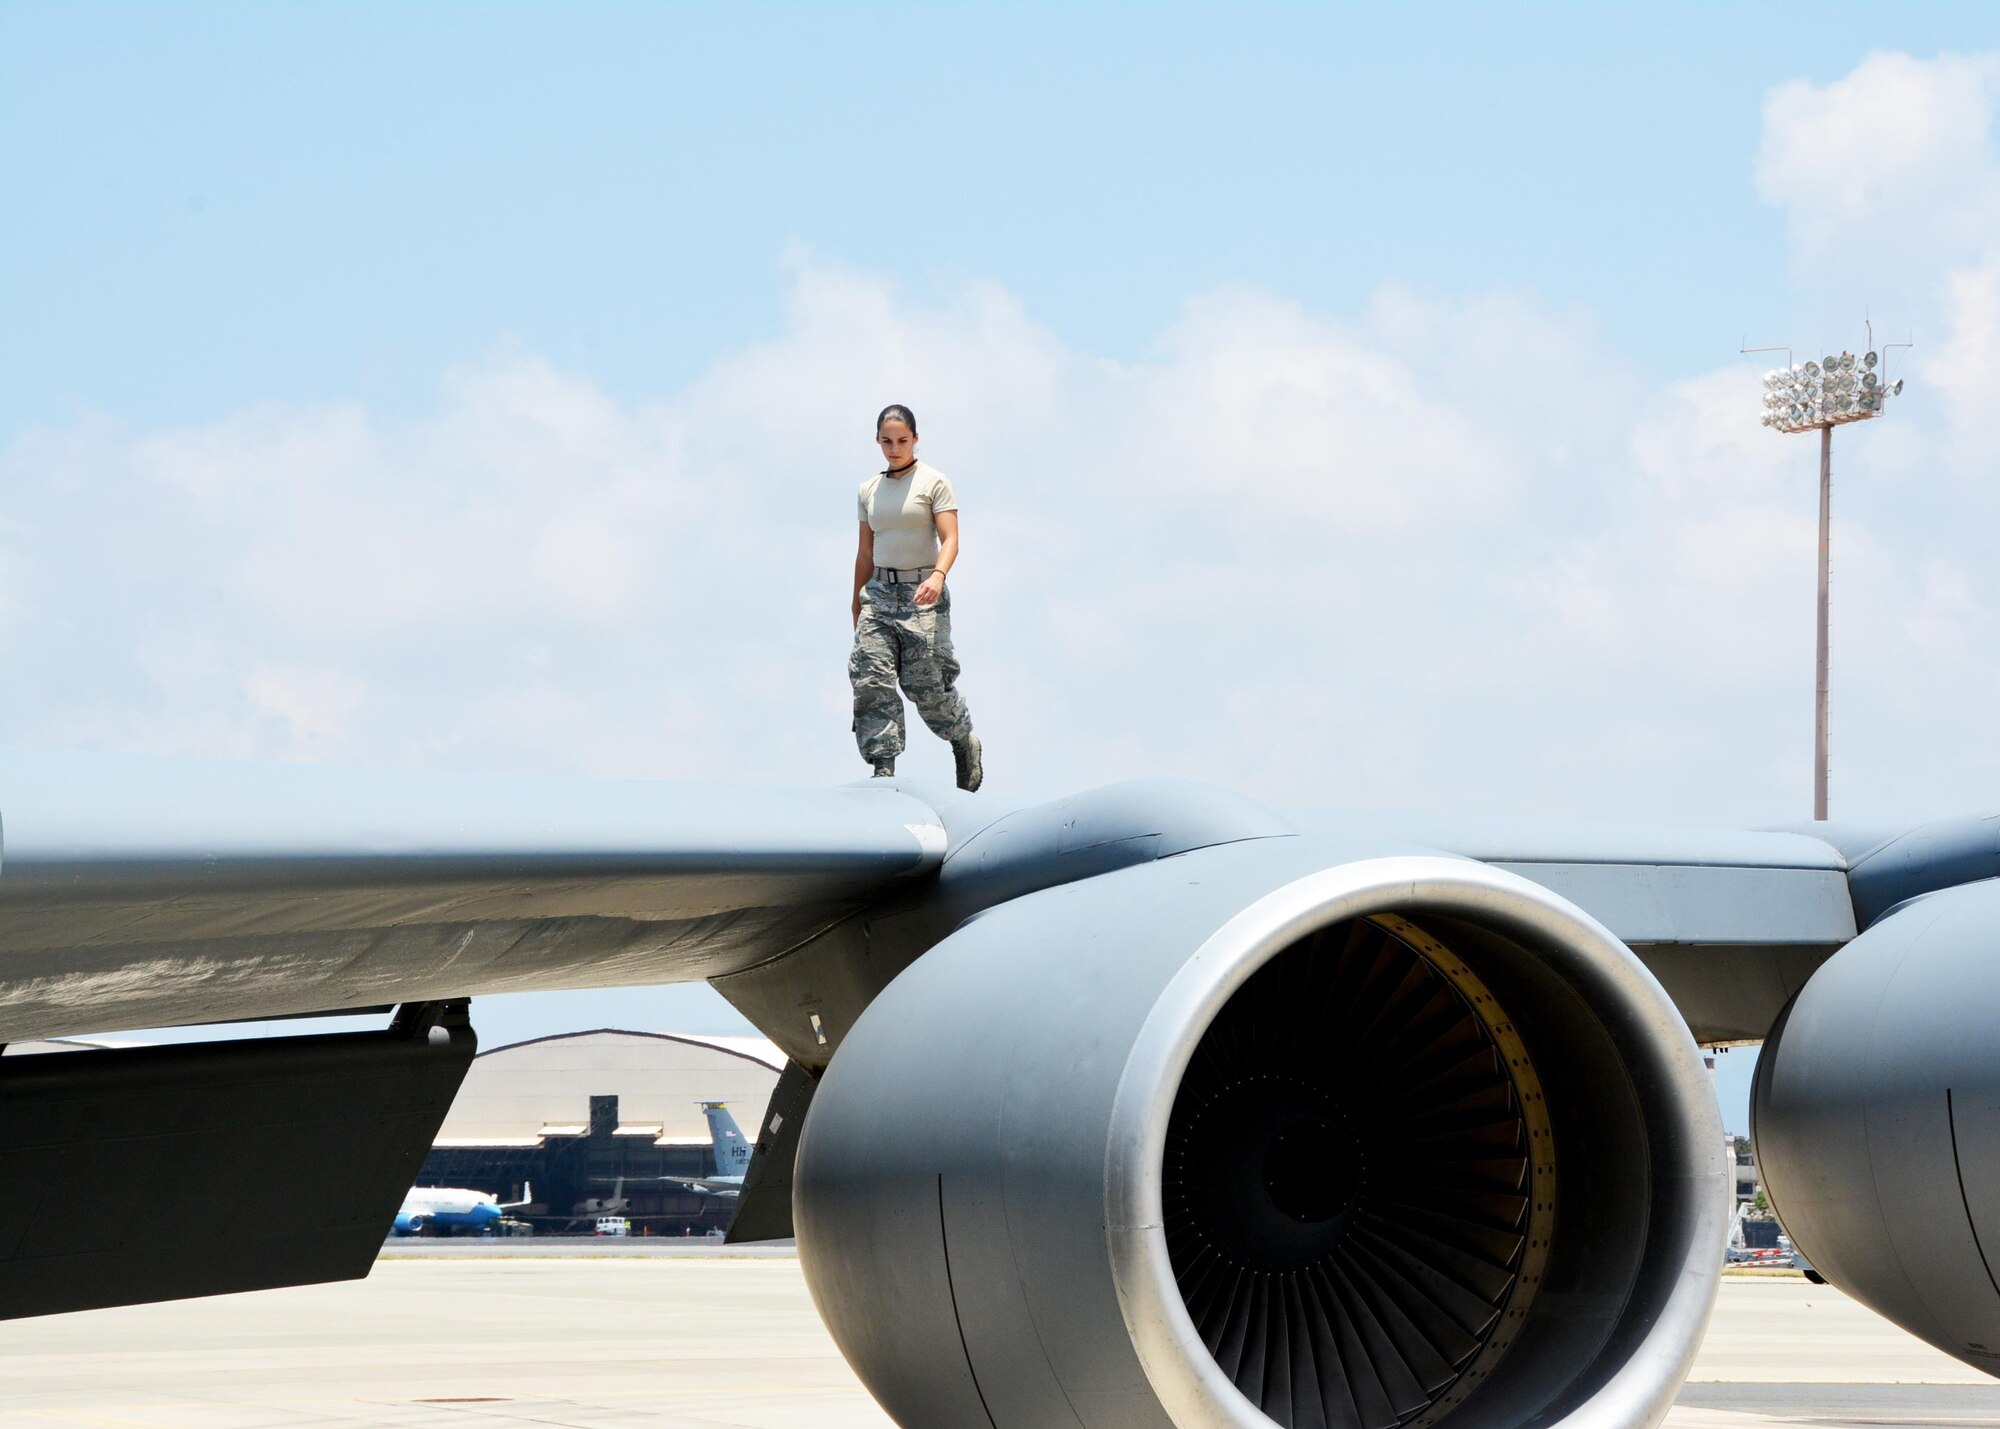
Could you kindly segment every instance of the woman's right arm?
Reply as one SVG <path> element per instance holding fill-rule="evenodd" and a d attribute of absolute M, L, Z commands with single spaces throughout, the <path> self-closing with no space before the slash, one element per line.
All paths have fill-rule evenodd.
<path fill-rule="evenodd" d="M 873 575 L 874 564 L 872 527 L 865 521 L 859 523 L 858 545 L 854 571 L 854 579 L 852 603 L 852 617 L 854 626 L 858 628 L 862 602 L 862 591 Z"/>

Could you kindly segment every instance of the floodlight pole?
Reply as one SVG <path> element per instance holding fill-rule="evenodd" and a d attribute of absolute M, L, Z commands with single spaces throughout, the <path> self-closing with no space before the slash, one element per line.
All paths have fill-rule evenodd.
<path fill-rule="evenodd" d="M 1814 821 L 1822 822 L 1828 819 L 1829 747 L 1829 615 L 1831 453 L 1833 427 L 1878 417 L 1886 399 L 1900 394 L 1903 383 L 1886 384 L 1886 360 L 1878 377 L 1870 377 L 1878 363 L 1871 322 L 1868 326 L 1868 344 L 1859 381 L 1849 375 L 1857 366 L 1851 354 L 1829 355 L 1823 365 L 1808 360 L 1801 374 L 1789 347 L 1740 348 L 1741 353 L 1785 352 L 1786 367 L 1765 375 L 1764 425 L 1789 434 L 1817 429 L 1821 436 L 1815 699 Z M 1908 348 L 1911 344 L 1885 344 L 1883 355 L 1891 348 Z"/>
<path fill-rule="evenodd" d="M 1821 426 L 1816 671 L 1814 821 L 1827 821 L 1828 815 L 1829 572 L 1830 564 L 1830 487 L 1832 424 Z"/>

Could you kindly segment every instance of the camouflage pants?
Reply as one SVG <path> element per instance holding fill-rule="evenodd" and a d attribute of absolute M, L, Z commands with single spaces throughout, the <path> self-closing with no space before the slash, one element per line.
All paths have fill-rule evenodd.
<path fill-rule="evenodd" d="M 961 669 L 953 654 L 950 633 L 950 595 L 948 590 L 931 606 L 915 605 L 916 584 L 887 584 L 877 578 L 866 586 L 849 666 L 854 711 L 853 728 L 862 758 L 872 762 L 894 758 L 905 748 L 905 718 L 899 683 L 930 730 L 944 740 L 956 742 L 972 734 L 969 710 L 955 686 Z"/>

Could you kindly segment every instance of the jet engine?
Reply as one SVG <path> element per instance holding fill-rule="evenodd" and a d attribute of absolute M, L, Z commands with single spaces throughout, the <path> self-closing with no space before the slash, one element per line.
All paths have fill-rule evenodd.
<path fill-rule="evenodd" d="M 1277 838 L 1207 848 L 1017 898 L 970 920 L 897 977 L 857 1020 L 831 1062 L 806 1119 L 796 1170 L 794 1216 L 810 1290 L 849 1362 L 903 1426 L 1367 1426 L 1652 1426 L 1665 1416 L 1692 1359 L 1720 1281 L 1728 1178 L 1719 1119 L 1697 1050 L 1669 999 L 1629 950 L 1577 908 L 1517 876 L 1459 859 Z"/>
<path fill-rule="evenodd" d="M 1774 1207 L 1795 1244 L 1828 1280 L 1931 1344 L 1989 1373 L 2000 1374 L 2000 1010 L 2000 882 L 1984 881 L 1932 893 L 1891 910 L 1814 973 L 1778 1023 L 1761 1056 L 1752 1096 L 1753 1132 L 1761 1175 Z"/>

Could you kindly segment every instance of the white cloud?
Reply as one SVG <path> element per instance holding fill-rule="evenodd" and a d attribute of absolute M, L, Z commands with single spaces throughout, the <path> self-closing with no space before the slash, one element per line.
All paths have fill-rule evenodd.
<path fill-rule="evenodd" d="M 366 684 L 351 674 L 337 670 L 259 666 L 244 681 L 244 691 L 253 712 L 284 721 L 288 739 L 301 749 L 310 749 L 336 737 L 351 726 L 366 697 Z"/>
<path fill-rule="evenodd" d="M 954 583 L 958 634 L 996 788 L 1040 793 L 1148 772 L 1200 776 L 1284 803 L 1776 819 L 1802 806 L 1809 772 L 1799 713 L 1809 692 L 1813 518 L 1810 453 L 1753 425 L 1754 381 L 1737 368 L 1648 392 L 1582 319 L 1502 295 L 1457 302 L 1388 291 L 1350 323 L 1250 290 L 1197 298 L 1141 361 L 1116 363 L 1071 349 L 991 284 L 916 304 L 878 277 L 798 263 L 786 333 L 726 360 L 683 391 L 629 404 L 532 354 L 510 350 L 447 375 L 433 414 L 399 423 L 344 406 L 251 410 L 198 427 L 130 435 L 97 425 L 34 437 L 0 456 L 0 558 L 22 612 L 0 737 L 228 755 L 825 783 L 856 776 L 843 671 L 853 483 L 872 466 L 867 425 L 883 400 L 908 400 L 922 416 L 927 455 L 958 478 L 966 504 L 967 555 Z M 1991 628 L 1994 592 L 1970 533 L 1883 529 L 1856 521 L 1839 528 L 1844 609 L 1841 717 L 1904 749 L 1937 728 L 1937 715 L 1892 696 L 1950 662 L 1954 691 L 1992 704 L 1992 669 L 1967 658 Z M 1934 747 L 1877 790 L 1929 804 L 1963 802 L 1966 761 Z M 948 755 L 919 734 L 909 767 L 942 778 Z"/>
<path fill-rule="evenodd" d="M 1169 495 L 1205 506 L 1212 520 L 1226 523 L 1239 519 L 1299 527 L 1394 532 L 1430 522 L 1442 507 L 1466 516 L 1497 510 L 1518 478 L 1508 462 L 1440 392 L 1427 386 L 1410 366 L 1368 341 L 1258 292 L 1226 290 L 1195 301 L 1163 342 L 1161 359 L 1126 375 L 1124 386 L 1138 390 L 1126 418 L 1154 441 L 1154 500 Z"/>
<path fill-rule="evenodd" d="M 1741 365 L 1651 385 L 1579 314 L 1506 292 L 1448 299 L 1391 286 L 1346 318 L 1244 287 L 1199 294 L 1136 360 L 1080 352 L 991 282 L 914 302 L 885 277 L 793 256 L 785 331 L 725 358 L 683 389 L 625 402 L 533 353 L 508 348 L 444 374 L 434 412 L 402 422 L 338 403 L 241 411 L 198 426 L 131 434 L 101 422 L 34 434 L 0 455 L 0 639 L 11 665 L 0 738 L 228 755 L 822 783 L 856 776 L 844 676 L 853 484 L 872 467 L 871 415 L 891 399 L 918 409 L 928 457 L 957 477 L 965 503 L 966 556 L 953 582 L 957 631 L 996 789 L 1045 793 L 1142 773 L 1203 777 L 1281 802 L 1773 821 L 1802 811 L 1809 787 L 1816 461 L 1811 445 L 1758 428 L 1755 372 Z M 1890 420 L 1840 439 L 1835 488 L 1835 807 L 1872 813 L 2000 803 L 2000 761 L 1982 717 L 2000 698 L 2000 595 L 1984 535 L 2000 516 L 2000 450 L 1986 413 L 2000 384 L 2000 176 L 1992 148 L 2000 58 L 1874 55 L 1834 83 L 1781 85 L 1767 101 L 1758 183 L 1785 210 L 1805 278 L 1847 322 L 1846 262 L 1893 253 L 1929 344 Z M 945 778 L 949 756 L 919 732 L 906 770 Z"/>
<path fill-rule="evenodd" d="M 1836 245 L 1871 245 L 1866 257 L 1892 262 L 1913 251 L 1938 252 L 1937 246 L 1989 241 L 2000 210 L 2000 166 L 1996 166 L 1992 126 L 2000 97 L 2000 55 L 1946 55 L 1923 61 L 1902 53 L 1877 53 L 1840 79 L 1819 87 L 1801 79 L 1778 86 L 1765 99 L 1763 141 L 1757 164 L 1758 187 L 1766 200 L 1785 207 L 1795 236 L 1808 254 L 1817 255 Z"/>
<path fill-rule="evenodd" d="M 20 556 L 10 551 L 10 547 L 19 541 L 19 535 L 12 531 L 4 516 L 0 516 L 0 649 L 5 649 L 11 637 L 21 604 L 19 588 L 23 580 Z"/>
<path fill-rule="evenodd" d="M 556 612 L 584 619 L 627 606 L 644 595 L 656 574 L 638 532 L 671 524 L 680 502 L 671 434 L 652 411 L 623 412 L 591 387 L 526 354 L 510 354 L 448 376 L 437 416 L 388 432 L 357 408 L 261 409 L 201 428 L 153 434 L 131 443 L 109 482 L 158 508 L 214 552 L 200 577 L 269 627 L 388 631 L 402 626 L 414 611 L 436 625 Z"/>
<path fill-rule="evenodd" d="M 1757 179 L 1766 199 L 1784 208 L 1811 316 L 1842 345 L 1856 345 L 1855 309 L 1873 308 L 1879 342 L 1915 337 L 1914 353 L 1890 352 L 1890 375 L 1910 377 L 1910 392 L 1889 407 L 1893 425 L 1917 424 L 1924 438 L 1903 453 L 1928 483 L 1951 485 L 1956 500 L 1977 500 L 2000 472 L 1988 426 L 2000 378 L 2000 54 L 1914 56 L 1879 52 L 1830 84 L 1790 81 L 1768 95 Z"/>
<path fill-rule="evenodd" d="M 1731 502 L 1775 496 L 1785 475 L 1794 465 L 1792 449 L 1803 442 L 1782 442 L 1755 420 L 1763 390 L 1757 374 L 1747 367 L 1735 366 L 1671 384 L 1647 404 L 1632 431 L 1631 448 L 1639 467 L 1661 490 L 1697 500 Z"/>
<path fill-rule="evenodd" d="M 2000 233 L 1994 234 L 1994 255 L 1975 267 L 1956 269 L 1945 278 L 1945 307 L 1948 318 L 1945 339 L 1919 365 L 1920 378 L 1940 392 L 1959 439 L 1974 448 L 1962 455 L 1972 460 L 1991 455 L 1990 434 L 1996 405 L 2000 405 Z"/>

